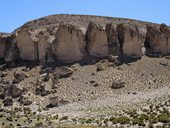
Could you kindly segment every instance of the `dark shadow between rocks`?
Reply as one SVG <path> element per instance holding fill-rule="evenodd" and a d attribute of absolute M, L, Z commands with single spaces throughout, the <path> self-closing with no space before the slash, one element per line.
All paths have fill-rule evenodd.
<path fill-rule="evenodd" d="M 141 59 L 141 57 L 135 57 L 137 58 L 133 57 L 135 58 L 125 55 L 121 54 L 123 55 L 119 55 L 117 59 L 118 59 L 118 62 L 119 60 L 122 65 L 124 63 L 127 64 L 140 60 L 138 59 Z"/>

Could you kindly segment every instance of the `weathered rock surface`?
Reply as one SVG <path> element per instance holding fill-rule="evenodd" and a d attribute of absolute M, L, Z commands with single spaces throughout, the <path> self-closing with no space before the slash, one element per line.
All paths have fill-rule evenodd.
<path fill-rule="evenodd" d="M 170 54 L 170 30 L 167 26 L 162 24 L 160 27 L 160 28 L 154 26 L 148 25 L 147 28 L 146 39 L 145 44 L 147 49 L 146 49 L 148 54 L 161 55 L 159 54 L 165 55 Z"/>
<path fill-rule="evenodd" d="M 89 54 L 99 58 L 102 58 L 108 56 L 109 52 L 107 37 L 106 31 L 105 31 L 103 27 L 92 22 L 91 22 L 88 27 L 87 30 L 86 37 L 87 35 L 87 47 Z"/>
<path fill-rule="evenodd" d="M 16 60 L 22 60 L 38 62 L 44 63 L 48 63 L 61 61 L 65 63 L 70 63 L 78 61 L 81 61 L 84 57 L 88 57 L 88 55 L 98 58 L 104 58 L 109 56 L 107 55 L 119 55 L 123 54 L 128 56 L 137 58 L 142 56 L 145 52 L 146 49 L 146 55 L 155 54 L 160 54 L 165 55 L 170 54 L 170 31 L 169 27 L 164 24 L 160 25 L 151 23 L 134 20 L 117 18 L 103 17 L 93 16 L 59 15 L 54 15 L 46 17 L 29 22 L 17 29 L 11 34 L 0 33 L 0 58 L 4 59 L 7 63 Z"/>
<path fill-rule="evenodd" d="M 121 80 L 114 80 L 112 84 L 112 88 L 111 86 L 112 89 L 117 89 L 125 87 L 125 82 Z"/>
<path fill-rule="evenodd" d="M 0 33 L 0 58 L 3 58 L 4 57 L 4 53 L 6 48 L 7 39 L 7 35 L 2 33 Z"/>
<path fill-rule="evenodd" d="M 142 54 L 143 56 L 142 47 L 144 43 L 144 39 L 145 39 L 144 37 L 139 31 L 137 27 L 138 26 L 132 26 L 123 24 L 119 24 L 117 27 L 118 37 L 122 53 L 128 56 L 134 57 L 136 58 L 137 56 L 137 58 L 142 56 Z"/>
<path fill-rule="evenodd" d="M 57 59 L 66 62 L 73 62 L 81 60 L 85 55 L 85 46 L 84 35 L 82 31 L 75 26 L 68 24 L 61 24 L 59 27 L 57 32 L 55 36 L 57 41 L 53 42 L 53 45 L 54 53 Z"/>
<path fill-rule="evenodd" d="M 35 37 L 34 39 L 32 33 L 28 30 L 22 30 L 18 32 L 18 36 L 16 37 L 17 39 L 16 38 L 17 42 L 17 45 L 19 49 L 19 54 L 20 58 L 24 60 L 33 61 L 38 60 L 37 49 L 38 49 L 37 45 L 37 41 Z"/>
<path fill-rule="evenodd" d="M 111 24 L 107 24 L 106 26 L 106 30 L 108 38 L 109 53 L 110 54 L 115 55 L 119 55 L 120 53 L 120 45 L 118 41 L 118 34 L 116 30 L 116 25 L 112 23 Z"/>
<path fill-rule="evenodd" d="M 8 90 L 9 95 L 13 97 L 13 98 L 17 98 L 18 97 L 23 93 L 23 89 L 20 87 L 16 85 L 10 85 L 9 89 Z"/>

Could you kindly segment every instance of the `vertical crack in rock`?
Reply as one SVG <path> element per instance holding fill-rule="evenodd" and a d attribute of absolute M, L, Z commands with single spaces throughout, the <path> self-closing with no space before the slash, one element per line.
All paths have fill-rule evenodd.
<path fill-rule="evenodd" d="M 7 39 L 8 39 L 8 35 L 3 33 L 0 33 L 0 58 L 4 58 L 4 55 L 6 47 Z"/>
<path fill-rule="evenodd" d="M 92 22 L 90 22 L 88 27 L 87 30 L 86 34 L 87 44 L 87 49 L 90 55 L 92 55 L 99 58 L 103 58 L 108 56 L 109 52 L 108 44 L 107 40 L 107 36 L 106 32 L 103 27 Z"/>
<path fill-rule="evenodd" d="M 16 44 L 16 33 L 12 33 L 12 34 L 8 36 L 6 44 L 5 52 L 4 53 L 4 59 L 6 62 L 10 62 L 16 60 L 20 59 L 19 58 L 19 50 Z"/>
<path fill-rule="evenodd" d="M 115 55 L 119 55 L 120 53 L 120 45 L 118 41 L 118 36 L 117 38 L 118 35 L 116 29 L 116 24 L 115 26 L 112 22 L 111 24 L 107 24 L 106 26 L 106 30 L 108 38 L 109 53 L 110 54 Z"/>
<path fill-rule="evenodd" d="M 57 33 L 55 34 L 56 40 L 52 43 L 54 50 L 55 51 L 53 51 L 58 60 L 60 60 L 67 63 L 75 62 L 81 60 L 86 55 L 85 48 L 85 44 L 86 44 L 84 39 L 84 35 L 82 31 L 75 26 L 68 24 L 60 24 Z"/>
<path fill-rule="evenodd" d="M 137 29 L 137 26 L 133 25 L 119 24 L 117 27 L 118 37 L 121 49 L 121 52 L 125 55 L 132 57 L 137 58 L 141 57 L 143 55 L 142 48 L 142 47 L 144 43 L 144 36 L 141 32 L 140 34 L 138 27 Z"/>

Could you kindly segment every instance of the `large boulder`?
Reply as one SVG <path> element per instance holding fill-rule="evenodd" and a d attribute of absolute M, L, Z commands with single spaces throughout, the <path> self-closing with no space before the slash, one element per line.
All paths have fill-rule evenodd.
<path fill-rule="evenodd" d="M 8 90 L 9 95 L 13 97 L 13 98 L 17 98 L 18 97 L 23 93 L 23 89 L 18 85 L 18 86 L 13 84 L 11 85 L 10 86 Z"/>
<path fill-rule="evenodd" d="M 84 35 L 82 31 L 75 26 L 68 24 L 60 24 L 57 33 L 55 35 L 56 39 L 52 44 L 53 51 L 58 61 L 59 60 L 60 60 L 64 62 L 69 63 L 81 60 L 85 55 L 85 44 L 86 44 L 84 40 Z"/>
<path fill-rule="evenodd" d="M 31 30 L 23 29 L 25 30 L 20 30 L 18 33 L 17 38 L 16 36 L 17 46 L 19 49 L 19 53 L 20 59 L 31 61 L 39 60 L 38 59 L 38 49 L 37 40 L 39 40 L 35 37 L 34 36 Z"/>
<path fill-rule="evenodd" d="M 162 24 L 159 28 L 155 26 L 148 25 L 147 27 L 147 31 L 146 36 L 145 45 L 147 53 L 147 54 L 152 55 L 158 55 L 162 54 L 163 55 L 170 54 L 170 30 L 166 25 Z"/>
<path fill-rule="evenodd" d="M 106 30 L 108 38 L 109 52 L 109 54 L 114 55 L 119 55 L 120 53 L 120 45 L 118 41 L 118 36 L 117 38 L 118 35 L 116 29 L 116 25 L 112 23 L 106 25 Z"/>
<path fill-rule="evenodd" d="M 90 22 L 88 27 L 87 30 L 86 34 L 87 42 L 87 49 L 90 55 L 92 55 L 99 58 L 103 58 L 108 56 L 109 52 L 107 37 L 106 31 L 105 31 L 103 27 L 99 25 L 92 22 Z"/>
<path fill-rule="evenodd" d="M 145 39 L 143 34 L 141 33 L 140 32 L 138 28 L 136 27 L 138 26 L 133 25 L 119 24 L 117 27 L 118 37 L 121 49 L 121 52 L 125 55 L 136 58 L 141 57 L 143 55 L 142 48 L 142 47 L 144 43 L 144 39 Z"/>

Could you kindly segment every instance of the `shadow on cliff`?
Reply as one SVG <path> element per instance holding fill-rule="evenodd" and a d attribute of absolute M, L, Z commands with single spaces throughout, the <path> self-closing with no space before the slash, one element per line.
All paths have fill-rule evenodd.
<path fill-rule="evenodd" d="M 2 71 L 6 69 L 10 69 L 20 67 L 24 67 L 32 69 L 33 68 L 37 66 L 42 66 L 42 68 L 53 68 L 65 66 L 69 66 L 68 67 L 76 63 L 78 63 L 82 66 L 89 65 L 93 65 L 105 59 L 106 60 L 109 58 L 104 58 L 100 59 L 93 56 L 89 56 L 91 55 L 87 56 L 82 60 L 78 62 L 66 64 L 59 61 L 54 63 L 41 63 L 29 61 L 18 60 L 11 62 L 5 62 L 5 61 L 1 59 L 0 62 L 0 70 Z M 113 62 L 113 63 L 117 63 L 116 65 L 118 66 L 124 64 L 130 65 L 129 64 L 138 60 L 142 58 L 134 58 L 127 56 L 123 55 L 119 55 L 117 58 L 117 62 Z"/>

